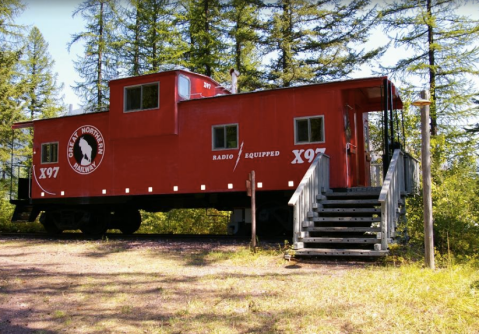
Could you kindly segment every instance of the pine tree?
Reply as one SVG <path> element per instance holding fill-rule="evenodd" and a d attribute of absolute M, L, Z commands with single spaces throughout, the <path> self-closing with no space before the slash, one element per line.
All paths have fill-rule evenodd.
<path fill-rule="evenodd" d="M 21 31 L 22 27 L 16 24 L 14 20 L 17 15 L 23 10 L 23 5 L 18 0 L 5 0 L 0 3 L 0 166 L 3 176 L 10 171 L 7 167 L 10 161 L 13 147 L 12 144 L 14 133 L 11 128 L 12 124 L 23 119 L 21 97 L 24 95 L 26 86 L 17 70 L 19 60 L 21 56 L 21 50 L 18 46 L 18 41 L 21 36 Z M 21 141 L 24 142 L 23 133 L 15 134 L 17 137 L 22 136 Z"/>
<path fill-rule="evenodd" d="M 73 88 L 80 96 L 83 101 L 83 107 L 89 111 L 100 111 L 108 108 L 109 104 L 109 96 L 108 81 L 117 77 L 119 70 L 119 61 L 116 50 L 115 30 L 117 21 L 116 18 L 116 0 L 86 0 L 80 4 L 78 8 L 73 12 L 73 17 L 80 14 L 86 22 L 86 30 L 72 36 L 72 40 L 69 44 L 69 48 L 75 43 L 81 41 L 85 41 L 85 53 L 84 57 L 80 57 L 75 63 L 75 68 L 83 80 L 82 82 L 77 82 Z"/>
<path fill-rule="evenodd" d="M 60 92 L 61 86 L 57 86 L 56 75 L 52 73 L 54 62 L 48 52 L 48 44 L 44 39 L 38 27 L 31 28 L 30 34 L 27 37 L 26 45 L 23 49 L 23 56 L 20 62 L 20 66 L 27 88 L 27 92 L 24 98 L 27 115 L 30 119 L 55 117 L 64 109 L 62 103 L 58 97 Z"/>
<path fill-rule="evenodd" d="M 157 72 L 161 70 L 166 70 L 182 64 L 181 55 L 186 51 L 187 45 L 181 39 L 181 35 L 174 23 L 176 4 L 168 0 L 142 0 L 144 1 L 133 0 L 130 5 L 130 9 L 126 10 L 126 16 L 128 19 L 124 24 L 124 38 L 120 42 L 124 51 L 121 56 L 122 61 L 128 75 L 137 75 Z"/>
<path fill-rule="evenodd" d="M 183 0 L 182 4 L 183 10 L 178 13 L 178 21 L 184 32 L 184 38 L 188 43 L 189 46 L 187 52 L 183 55 L 185 66 L 195 72 L 209 76 L 219 81 L 228 72 L 231 61 L 231 57 L 228 53 L 228 44 L 226 40 L 226 22 L 223 20 L 226 3 L 219 0 Z"/>
<path fill-rule="evenodd" d="M 374 23 L 375 9 L 366 10 L 370 4 L 369 0 L 352 1 L 348 3 L 338 0 L 278 0 L 274 2 L 265 2 L 272 12 L 268 21 L 269 31 L 265 42 L 269 52 L 273 57 L 270 63 L 269 80 L 273 87 L 286 87 L 298 84 L 314 81 L 318 82 L 345 77 L 360 66 L 375 58 L 381 53 L 382 49 L 378 48 L 370 51 L 358 50 L 360 45 L 366 41 L 370 30 Z"/>
<path fill-rule="evenodd" d="M 479 48 L 476 42 L 479 37 L 479 22 L 456 13 L 461 5 L 461 1 L 449 0 L 403 0 L 394 2 L 386 7 L 381 13 L 384 26 L 395 46 L 409 50 L 395 65 L 383 69 L 398 77 L 403 78 L 419 90 L 427 87 L 430 91 L 432 103 L 430 107 L 431 123 L 431 135 L 437 135 L 440 128 L 446 129 L 459 125 L 468 116 L 472 116 L 474 109 L 470 102 L 472 97 L 478 93 L 470 79 L 474 75 L 478 75 Z M 419 88 L 415 82 L 419 82 Z"/>
<path fill-rule="evenodd" d="M 261 56 L 259 48 L 260 42 L 260 31 L 262 24 L 259 18 L 263 6 L 260 1 L 252 1 L 246 2 L 242 0 L 232 0 L 225 9 L 225 18 L 228 23 L 228 34 L 231 41 L 231 50 L 230 54 L 233 55 L 232 66 L 241 73 L 238 79 L 238 92 L 245 91 L 250 91 L 264 87 L 264 73 L 261 72 Z"/>
<path fill-rule="evenodd" d="M 22 37 L 22 27 L 14 22 L 14 18 L 22 12 L 25 6 L 20 0 L 2 0 L 0 3 L 0 47 L 4 48 L 7 43 L 11 43 L 17 41 Z"/>
<path fill-rule="evenodd" d="M 0 50 L 0 163 L 3 170 L 6 170 L 6 165 L 10 162 L 12 151 L 12 142 L 14 134 L 17 137 L 23 133 L 14 133 L 11 128 L 13 123 L 24 120 L 25 118 L 22 112 L 22 97 L 25 93 L 25 83 L 18 76 L 16 68 L 18 64 L 21 53 L 13 51 L 6 51 Z M 26 141 L 22 135 L 21 142 Z"/>

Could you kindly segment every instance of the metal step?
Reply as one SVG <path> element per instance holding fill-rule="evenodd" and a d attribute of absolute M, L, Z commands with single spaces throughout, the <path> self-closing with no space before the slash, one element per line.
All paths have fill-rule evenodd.
<path fill-rule="evenodd" d="M 21 203 L 16 203 L 15 209 L 11 219 L 12 222 L 34 222 L 39 213 L 38 210 L 34 209 L 33 205 Z"/>
<path fill-rule="evenodd" d="M 387 250 L 372 250 L 350 249 L 338 249 L 316 248 L 303 248 L 295 250 L 295 256 L 307 255 L 314 256 L 384 256 L 388 255 L 389 251 Z"/>
<path fill-rule="evenodd" d="M 308 238 L 303 238 L 300 240 L 304 243 L 344 243 L 365 244 L 376 244 L 381 242 L 381 239 L 375 238 L 347 238 L 327 237 L 306 237 Z"/>
<path fill-rule="evenodd" d="M 302 229 L 302 231 L 309 232 L 381 232 L 381 228 L 379 227 L 340 227 L 336 226 L 334 227 L 307 227 Z"/>

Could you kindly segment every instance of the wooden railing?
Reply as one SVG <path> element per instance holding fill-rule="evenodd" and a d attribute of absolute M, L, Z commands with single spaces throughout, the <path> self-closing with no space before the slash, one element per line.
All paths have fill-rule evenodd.
<path fill-rule="evenodd" d="M 301 231 L 301 224 L 305 219 L 309 211 L 312 211 L 312 205 L 316 202 L 317 195 L 328 190 L 329 188 L 329 156 L 322 153 L 319 153 L 313 161 L 304 176 L 290 200 L 289 200 L 288 205 L 294 207 L 293 248 L 302 248 L 298 241 Z"/>
<path fill-rule="evenodd" d="M 405 191 L 408 195 L 415 194 L 419 194 L 420 182 L 420 174 L 419 161 L 411 156 L 410 154 L 406 153 L 404 155 L 405 184 Z"/>
<path fill-rule="evenodd" d="M 401 196 L 405 194 L 405 189 L 406 185 L 404 163 L 404 154 L 400 149 L 395 150 L 392 158 L 380 193 L 379 200 L 381 204 L 381 250 L 388 250 L 388 240 L 394 236 L 399 213 L 399 205 L 401 200 Z"/>

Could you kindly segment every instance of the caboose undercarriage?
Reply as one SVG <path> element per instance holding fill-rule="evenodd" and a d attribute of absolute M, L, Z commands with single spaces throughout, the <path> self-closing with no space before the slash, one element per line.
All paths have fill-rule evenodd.
<path fill-rule="evenodd" d="M 16 206 L 12 221 L 34 221 L 40 214 L 40 221 L 48 233 L 57 234 L 65 230 L 81 230 L 84 234 L 92 236 L 102 235 L 109 229 L 117 229 L 126 234 L 131 234 L 137 231 L 141 224 L 140 210 L 151 212 L 166 212 L 172 209 L 199 208 L 213 208 L 222 211 L 231 211 L 232 215 L 228 230 L 229 234 L 242 235 L 249 235 L 251 222 L 250 211 L 251 199 L 243 192 L 231 192 L 227 193 L 207 193 L 167 195 L 97 197 L 36 200 L 26 199 L 12 201 Z M 288 206 L 288 201 L 293 193 L 292 189 L 284 191 L 269 191 L 258 193 L 256 198 L 257 206 L 257 230 L 259 236 L 291 236 L 293 228 L 292 208 Z M 24 193 L 29 191 L 20 188 L 18 193 Z M 28 186 L 28 182 L 21 182 L 22 187 Z"/>

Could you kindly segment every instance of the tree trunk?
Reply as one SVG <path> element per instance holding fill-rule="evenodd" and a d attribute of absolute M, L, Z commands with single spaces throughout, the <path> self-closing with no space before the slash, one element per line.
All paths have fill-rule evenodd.
<path fill-rule="evenodd" d="M 437 135 L 437 118 L 435 100 L 436 102 L 436 96 L 435 92 L 436 84 L 435 54 L 434 46 L 434 32 L 432 24 L 429 22 L 427 22 L 428 28 L 428 44 L 429 52 L 428 50 L 429 66 L 429 80 L 431 99 L 430 114 L 431 124 L 430 131 L 433 136 Z M 427 0 L 427 17 L 429 21 L 432 16 L 432 0 Z"/>
<path fill-rule="evenodd" d="M 209 12 L 208 1 L 210 0 L 206 0 L 204 1 L 204 5 L 205 31 L 205 35 L 208 36 L 209 32 L 209 15 L 208 10 Z M 204 40 L 205 44 L 204 47 L 206 59 L 210 59 L 210 54 L 208 37 Z M 211 65 L 210 65 L 208 60 L 205 65 L 205 74 L 209 77 L 211 77 L 212 73 Z"/>
<path fill-rule="evenodd" d="M 133 75 L 137 77 L 140 73 L 139 59 L 140 31 L 140 17 L 139 19 L 140 11 L 139 6 L 141 6 L 141 1 L 140 1 L 137 6 L 136 12 L 135 31 L 134 51 L 133 66 Z"/>
<path fill-rule="evenodd" d="M 97 74 L 97 111 L 100 111 L 102 106 L 102 92 L 101 88 L 102 78 L 102 66 L 103 44 L 103 23 L 103 11 L 104 5 L 102 1 L 100 4 L 100 9 L 99 32 L 99 42 L 98 51 Z"/>

